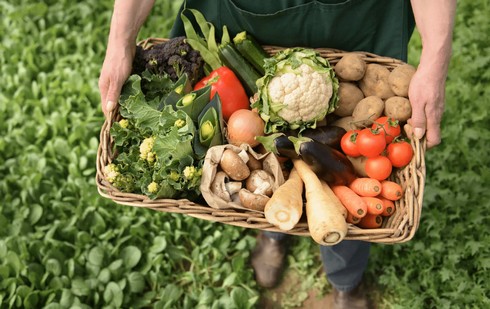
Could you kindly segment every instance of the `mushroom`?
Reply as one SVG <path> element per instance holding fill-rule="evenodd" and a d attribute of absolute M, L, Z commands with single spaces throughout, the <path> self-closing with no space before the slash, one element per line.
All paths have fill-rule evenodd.
<path fill-rule="evenodd" d="M 230 149 L 226 149 L 223 153 L 220 162 L 220 166 L 223 171 L 232 179 L 237 181 L 241 181 L 246 179 L 250 174 L 250 170 L 245 162 L 241 158 L 237 153 Z"/>
<path fill-rule="evenodd" d="M 270 199 L 268 196 L 261 194 L 257 194 L 253 193 L 246 189 L 241 189 L 239 192 L 239 198 L 242 206 L 246 208 L 259 211 L 263 211 L 265 207 L 265 206 Z"/>
<path fill-rule="evenodd" d="M 273 193 L 273 189 L 272 184 L 274 183 L 273 176 L 265 170 L 253 170 L 249 176 L 246 181 L 246 188 L 253 193 L 257 193 L 266 195 L 270 197 Z"/>
<path fill-rule="evenodd" d="M 231 202 L 232 200 L 231 196 L 236 193 L 240 190 L 242 186 L 241 182 L 230 182 L 227 174 L 222 171 L 217 172 L 213 181 L 211 185 L 211 191 L 217 196 L 227 202 Z"/>
<path fill-rule="evenodd" d="M 254 157 L 252 156 L 250 156 L 248 161 L 247 164 L 247 165 L 251 171 L 258 170 L 262 169 L 262 162 Z"/>

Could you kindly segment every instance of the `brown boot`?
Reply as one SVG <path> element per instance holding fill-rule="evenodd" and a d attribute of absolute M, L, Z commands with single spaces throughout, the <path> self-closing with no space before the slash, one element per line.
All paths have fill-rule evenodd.
<path fill-rule="evenodd" d="M 284 267 L 287 248 L 283 241 L 273 239 L 266 236 L 262 233 L 260 233 L 257 238 L 257 243 L 255 248 L 252 253 L 251 259 L 251 263 L 254 270 L 257 283 L 264 288 L 270 288 L 274 287 L 279 283 Z"/>
<path fill-rule="evenodd" d="M 354 290 L 346 292 L 344 291 L 338 291 L 337 289 L 333 288 L 332 292 L 328 295 L 329 301 L 328 300 L 329 306 L 326 308 L 339 309 L 372 309 L 373 307 L 369 300 L 367 296 L 363 285 L 358 285 Z"/>

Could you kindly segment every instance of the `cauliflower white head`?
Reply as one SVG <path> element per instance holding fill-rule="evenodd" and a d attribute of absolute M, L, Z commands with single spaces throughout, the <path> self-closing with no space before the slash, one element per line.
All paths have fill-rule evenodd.
<path fill-rule="evenodd" d="M 294 72 L 288 72 L 274 77 L 270 82 L 268 87 L 269 97 L 273 104 L 281 104 L 283 105 L 277 114 L 289 123 L 304 122 L 308 122 L 313 121 L 326 110 L 328 110 L 329 104 L 333 89 L 332 83 L 328 74 L 315 71 L 313 68 L 305 64 L 301 64 Z"/>
<path fill-rule="evenodd" d="M 334 76 L 334 72 L 327 60 L 311 49 L 299 48 L 292 48 L 281 51 L 271 58 L 266 60 L 266 75 L 257 81 L 259 89 L 257 101 L 253 103 L 252 107 L 258 108 L 261 116 L 266 123 L 266 133 L 271 133 L 283 131 L 290 129 L 303 129 L 309 127 L 315 127 L 317 121 L 323 119 L 327 113 L 333 112 L 337 106 L 338 99 L 337 95 L 338 81 Z"/>

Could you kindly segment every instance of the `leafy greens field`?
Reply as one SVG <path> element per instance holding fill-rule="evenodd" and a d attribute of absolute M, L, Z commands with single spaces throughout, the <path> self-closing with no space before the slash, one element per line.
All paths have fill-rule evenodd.
<path fill-rule="evenodd" d="M 177 215 L 117 205 L 99 196 L 95 184 L 95 162 L 99 131 L 103 120 L 99 105 L 97 81 L 104 54 L 113 1 L 10 1 L 0 0 L 0 308 L 136 308 L 150 306 L 157 308 L 251 308 L 256 306 L 263 291 L 255 284 L 249 262 L 249 253 L 255 243 L 256 231 L 248 230 Z M 374 285 L 381 308 L 490 308 L 490 237 L 489 233 L 490 185 L 490 79 L 489 4 L 484 0 L 472 1 L 459 1 L 454 41 L 454 51 L 447 87 L 447 106 L 443 124 L 443 144 L 427 153 L 427 174 L 424 207 L 420 227 L 413 241 L 398 245 L 374 245 L 366 280 Z M 283 308 L 299 305 L 306 296 L 306 289 L 316 287 L 322 293 L 329 289 L 321 270 L 318 248 L 312 240 L 302 238 L 296 240 L 288 260 L 290 267 L 306 279 L 300 288 L 283 296 Z M 180 1 L 159 0 L 139 38 L 166 36 Z M 421 46 L 417 36 L 411 41 L 409 62 L 416 64 Z"/>

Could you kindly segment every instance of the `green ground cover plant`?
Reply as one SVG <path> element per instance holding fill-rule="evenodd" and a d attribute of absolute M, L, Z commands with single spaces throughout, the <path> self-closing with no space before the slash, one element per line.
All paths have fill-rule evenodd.
<path fill-rule="evenodd" d="M 254 247 L 256 231 L 195 219 L 186 216 L 117 205 L 99 196 L 95 184 L 95 163 L 99 132 L 103 119 L 99 104 L 97 81 L 104 54 L 113 1 L 50 0 L 41 2 L 0 0 L 0 308 L 255 308 L 264 293 L 256 284 L 249 264 L 250 250 Z M 374 296 L 379 300 L 381 308 L 488 308 L 490 304 L 490 237 L 488 231 L 490 202 L 490 112 L 490 44 L 488 40 L 490 7 L 486 1 L 458 1 L 454 48 L 447 88 L 447 106 L 443 124 L 443 144 L 427 153 L 427 174 L 424 207 L 420 227 L 414 239 L 403 245 L 374 245 L 370 264 L 366 278 L 376 289 Z M 296 238 L 288 260 L 290 268 L 305 279 L 297 291 L 289 290 L 281 297 L 283 309 L 299 306 L 312 288 L 324 294 L 329 288 L 321 269 L 318 247 L 309 238 Z M 180 1 L 159 0 L 139 38 L 166 37 Z M 416 35 L 410 46 L 410 63 L 417 64 L 421 41 Z"/>

